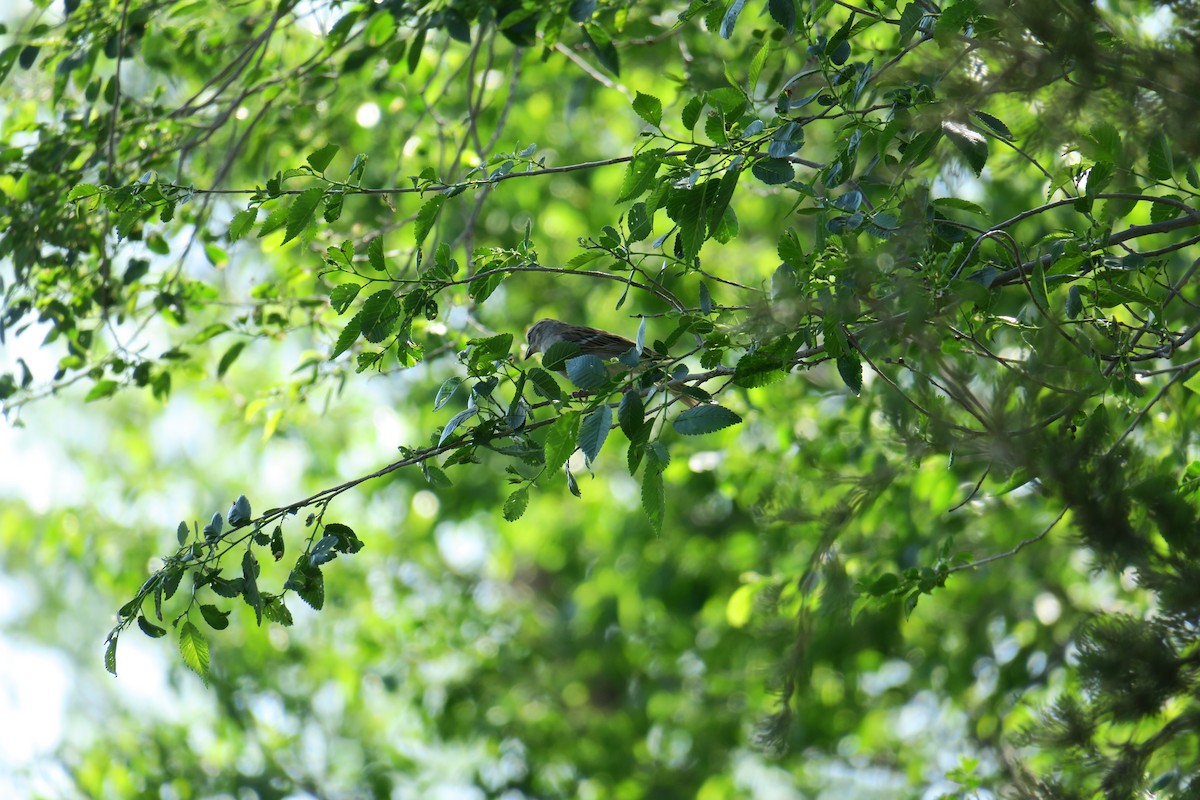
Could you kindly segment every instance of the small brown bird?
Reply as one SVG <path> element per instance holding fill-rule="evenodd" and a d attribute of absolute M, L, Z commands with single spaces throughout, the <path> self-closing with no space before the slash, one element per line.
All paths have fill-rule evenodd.
<path fill-rule="evenodd" d="M 528 346 L 525 359 L 537 353 L 544 353 L 557 342 L 565 341 L 577 344 L 582 355 L 594 355 L 603 360 L 617 359 L 636 347 L 635 342 L 612 333 L 590 327 L 575 325 L 548 318 L 539 321 L 529 328 L 527 335 Z M 680 388 L 683 384 L 676 382 L 667 383 L 667 388 L 687 406 L 692 407 L 698 405 L 699 401 L 683 393 Z M 664 358 L 660 355 L 643 347 L 641 358 L 647 364 Z M 561 373 L 566 374 L 564 368 Z"/>

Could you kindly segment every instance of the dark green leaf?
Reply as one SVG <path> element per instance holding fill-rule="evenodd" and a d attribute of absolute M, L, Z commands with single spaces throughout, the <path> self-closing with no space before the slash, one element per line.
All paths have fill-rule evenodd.
<path fill-rule="evenodd" d="M 733 32 L 737 19 L 741 12 L 745 4 L 746 0 L 733 0 L 729 5 L 722 20 L 719 31 L 720 36 L 725 39 L 729 39 Z"/>
<path fill-rule="evenodd" d="M 975 111 L 971 113 L 989 129 L 1006 139 L 1010 140 L 1014 138 L 1012 132 L 1003 122 L 996 117 L 984 112 L 979 111 Z"/>
<path fill-rule="evenodd" d="M 566 368 L 567 376 L 578 388 L 587 390 L 598 389 L 606 385 L 609 381 L 610 376 L 607 368 L 602 360 L 594 355 L 588 354 L 574 357 L 566 361 Z"/>
<path fill-rule="evenodd" d="M 977 132 L 966 126 L 956 122 L 947 121 L 942 123 L 942 130 L 955 146 L 964 156 L 968 164 L 977 176 L 982 172 L 988 157 L 988 147 L 986 138 Z"/>
<path fill-rule="evenodd" d="M 654 462 L 650 461 L 646 466 L 644 471 L 641 489 L 642 506 L 653 530 L 657 533 L 661 534 L 665 512 L 665 488 L 662 473 Z"/>
<path fill-rule="evenodd" d="M 344 313 L 356 297 L 363 287 L 363 284 L 353 283 L 346 283 L 333 287 L 330 293 L 330 302 L 333 309 L 340 314 Z"/>
<path fill-rule="evenodd" d="M 739 423 L 743 420 L 738 414 L 721 406 L 712 404 L 706 404 L 687 409 L 672 421 L 672 426 L 676 432 L 682 435 L 702 435 L 714 432 Z"/>
<path fill-rule="evenodd" d="M 622 399 L 618 409 L 618 421 L 621 429 L 632 442 L 640 439 L 645 423 L 645 413 L 641 395 L 636 391 L 632 390 L 626 392 Z"/>
<path fill-rule="evenodd" d="M 201 614 L 207 623 L 215 630 L 223 630 L 229 627 L 229 611 L 223 611 L 213 605 L 201 604 L 200 607 Z"/>
<path fill-rule="evenodd" d="M 766 158 L 757 160 L 752 167 L 752 172 L 756 178 L 769 185 L 783 184 L 793 180 L 795 176 L 795 167 L 788 161 L 781 158 Z"/>
<path fill-rule="evenodd" d="M 784 29 L 789 36 L 795 32 L 795 26 L 797 17 L 795 4 L 795 0 L 768 0 L 768 8 L 770 15 L 778 25 Z"/>
<path fill-rule="evenodd" d="M 576 412 L 564 412 L 556 422 L 551 425 L 546 437 L 544 448 L 547 468 L 552 471 L 556 471 L 567 461 L 577 448 L 578 435 L 580 424 L 580 415 Z"/>
<path fill-rule="evenodd" d="M 568 12 L 569 18 L 574 22 L 581 24 L 590 21 L 597 7 L 597 0 L 572 0 Z"/>
<path fill-rule="evenodd" d="M 503 515 L 505 520 L 511 522 L 515 521 L 522 517 L 527 509 L 529 498 L 529 487 L 526 483 L 513 492 L 505 501 L 503 507 Z"/>
<path fill-rule="evenodd" d="M 152 638 L 160 638 L 166 634 L 165 629 L 152 623 L 142 615 L 138 615 L 137 622 L 139 627 L 143 633 Z"/>
<path fill-rule="evenodd" d="M 1165 134 L 1160 131 L 1150 138 L 1148 154 L 1148 170 L 1152 178 L 1161 181 L 1166 181 L 1171 179 L 1174 167 L 1170 146 Z"/>
<path fill-rule="evenodd" d="M 781 379 L 786 373 L 788 366 L 787 362 L 771 354 L 760 351 L 746 354 L 740 358 L 736 366 L 733 381 L 737 385 L 747 388 L 755 388 L 771 384 Z"/>
<path fill-rule="evenodd" d="M 323 173 L 340 148 L 334 144 L 330 144 L 315 151 L 307 156 L 307 162 L 316 173 Z"/>
<path fill-rule="evenodd" d="M 640 152 L 627 166 L 617 201 L 622 202 L 638 198 L 652 186 L 665 150 L 656 148 Z"/>
<path fill-rule="evenodd" d="M 324 195 L 324 189 L 320 187 L 314 187 L 306 190 L 296 197 L 292 203 L 287 214 L 287 224 L 284 241 L 286 243 L 304 231 L 314 216 L 314 212 Z"/>
<path fill-rule="evenodd" d="M 1083 310 L 1082 295 L 1079 285 L 1073 285 L 1069 288 L 1066 303 L 1066 313 L 1070 319 L 1076 319 Z"/>
<path fill-rule="evenodd" d="M 248 550 L 244 554 L 242 561 L 242 578 L 243 582 L 242 593 L 245 601 L 255 612 L 257 624 L 261 626 L 263 602 L 257 586 L 257 579 L 259 571 L 258 563 L 252 552 Z"/>
<path fill-rule="evenodd" d="M 606 405 L 601 405 L 595 409 L 583 419 L 580 429 L 578 444 L 589 464 L 594 462 L 608 435 L 612 424 L 612 410 Z"/>
<path fill-rule="evenodd" d="M 862 364 L 857 355 L 847 353 L 838 357 L 836 362 L 838 371 L 847 387 L 857 395 L 861 392 L 863 381 L 863 373 Z"/>
<path fill-rule="evenodd" d="M 217 375 L 218 379 L 222 378 L 224 375 L 237 359 L 246 345 L 246 341 L 238 341 L 230 345 L 220 358 L 217 369 Z"/>
<path fill-rule="evenodd" d="M 698 121 L 704 105 L 703 99 L 699 96 L 693 96 L 684 106 L 681 112 L 681 122 L 686 131 L 691 131 Z"/>
<path fill-rule="evenodd" d="M 361 311 L 350 319 L 344 327 L 339 336 L 330 357 L 331 360 L 347 350 L 357 341 L 361 334 L 361 321 L 362 313 Z"/>
<path fill-rule="evenodd" d="M 446 199 L 446 195 L 436 195 L 424 203 L 418 212 L 414 227 L 414 243 L 416 247 L 420 247 L 431 230 Z"/>
<path fill-rule="evenodd" d="M 600 26 L 590 24 L 583 27 L 583 33 L 585 41 L 592 49 L 601 65 L 618 77 L 620 73 L 620 63 L 618 51 L 613 44 L 610 36 L 606 30 Z"/>
<path fill-rule="evenodd" d="M 252 516 L 250 503 L 245 495 L 240 495 L 233 504 L 230 509 L 227 516 L 229 524 L 233 527 L 237 527 L 249 521 Z"/>
<path fill-rule="evenodd" d="M 656 127 L 660 127 L 662 119 L 662 103 L 657 97 L 639 92 L 638 91 L 632 104 L 634 111 L 647 122 Z"/>
<path fill-rule="evenodd" d="M 371 295 L 356 316 L 359 322 L 363 338 L 372 343 L 379 343 L 392 334 L 402 311 L 400 303 L 390 289 L 382 289 Z"/>
<path fill-rule="evenodd" d="M 446 425 L 443 429 L 438 442 L 439 447 L 447 441 L 461 424 L 478 413 L 478 408 L 473 406 L 456 414 Z"/>

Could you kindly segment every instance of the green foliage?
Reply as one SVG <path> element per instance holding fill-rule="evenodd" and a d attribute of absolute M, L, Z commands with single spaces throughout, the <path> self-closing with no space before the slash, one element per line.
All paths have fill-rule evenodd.
<path fill-rule="evenodd" d="M 0 341 L 34 336 L 50 367 L 4 361 L 0 401 L 9 420 L 63 395 L 110 414 L 207 392 L 264 445 L 280 434 L 325 458 L 320 480 L 259 513 L 206 462 L 195 496 L 238 497 L 225 515 L 188 509 L 175 542 L 128 600 L 151 546 L 139 541 L 121 567 L 124 597 L 103 656 L 115 676 L 118 638 L 134 626 L 155 640 L 178 628 L 180 658 L 233 709 L 247 708 L 237 680 L 273 660 L 320 660 L 319 648 L 239 659 L 237 643 L 287 641 L 292 594 L 324 614 L 295 628 L 353 624 L 362 661 L 411 649 L 432 663 L 454 652 L 470 679 L 386 690 L 417 704 L 439 740 L 520 744 L 532 764 L 526 777 L 483 787 L 542 796 L 739 796 L 731 753 L 753 749 L 885 758 L 911 781 L 1030 796 L 1194 791 L 1197 543 L 1195 318 L 1200 136 L 1193 124 L 1195 14 L 1181 8 L 1153 40 L 1142 26 L 1153 4 L 920 3 L 556 2 L 283 5 L 254 3 L 64 4 L 62 18 L 16 20 L 0 57 L 0 81 L 13 90 L 0 131 Z M 489 528 L 498 610 L 435 600 L 432 588 L 355 580 L 392 557 L 436 558 L 404 503 Z M 895 714 L 923 691 L 971 722 L 958 768 L 931 775 L 932 757 L 896 735 Z M 369 412 L 352 416 L 380 465 L 357 476 L 335 473 L 343 440 L 311 432 L 366 398 L 402 417 L 405 442 L 377 441 Z M 559 343 L 534 362 L 519 359 L 523 330 L 546 315 L 638 337 L 629 355 Z M 785 756 L 778 769 L 816 795 L 819 781 Z M 393 621 L 381 618 L 398 593 L 428 594 Z M 1110 579 L 1120 603 L 1090 589 L 1089 569 Z M 459 640 L 503 630 L 487 649 Z M 221 461 L 257 462 L 231 444 Z M 875 692 L 895 663 L 907 676 Z M 401 759 L 381 744 L 371 764 Z"/>

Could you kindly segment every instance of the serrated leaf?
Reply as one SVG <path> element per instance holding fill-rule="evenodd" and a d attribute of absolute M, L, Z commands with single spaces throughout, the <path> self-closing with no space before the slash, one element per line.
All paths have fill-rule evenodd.
<path fill-rule="evenodd" d="M 479 412 L 477 407 L 472 406 L 459 412 L 451 418 L 443 429 L 438 442 L 439 447 L 446 442 L 459 426 L 465 421 L 476 415 Z"/>
<path fill-rule="evenodd" d="M 363 284 L 351 283 L 345 283 L 334 287 L 330 293 L 330 303 L 332 308 L 339 314 L 344 313 L 356 297 L 363 287 Z"/>
<path fill-rule="evenodd" d="M 436 395 L 433 410 L 438 412 L 451 399 L 464 380 L 459 377 L 451 377 L 444 382 L 439 389 Z"/>
<path fill-rule="evenodd" d="M 529 498 L 529 486 L 527 484 L 522 486 L 512 493 L 505 501 L 503 507 L 503 515 L 505 520 L 511 522 L 515 521 L 522 517 L 527 509 Z"/>
<path fill-rule="evenodd" d="M 227 233 L 230 242 L 236 242 L 252 229 L 257 217 L 258 207 L 254 207 L 238 211 L 232 219 Z"/>
<path fill-rule="evenodd" d="M 932 203 L 935 207 L 956 209 L 984 217 L 988 215 L 986 210 L 974 203 L 963 199 L 952 197 L 935 198 Z"/>
<path fill-rule="evenodd" d="M 324 189 L 320 187 L 314 187 L 304 191 L 295 198 L 288 210 L 284 243 L 288 242 L 303 232 L 313 218 L 315 210 L 324 195 Z"/>
<path fill-rule="evenodd" d="M 539 367 L 534 367 L 525 372 L 530 382 L 532 382 L 538 394 L 547 399 L 554 400 L 560 400 L 562 397 L 562 392 L 558 384 L 550 373 Z"/>
<path fill-rule="evenodd" d="M 1151 138 L 1148 154 L 1148 169 L 1150 176 L 1156 180 L 1165 181 L 1171 179 L 1174 167 L 1169 142 L 1165 134 L 1160 131 Z"/>
<path fill-rule="evenodd" d="M 855 354 L 845 354 L 837 358 L 837 369 L 845 384 L 857 395 L 861 392 L 863 381 L 863 371 L 861 361 Z"/>
<path fill-rule="evenodd" d="M 544 447 L 547 468 L 552 471 L 556 471 L 569 459 L 576 449 L 580 424 L 580 415 L 576 412 L 565 412 L 556 422 L 552 424 L 547 434 Z"/>
<path fill-rule="evenodd" d="M 367 250 L 369 265 L 378 272 L 386 272 L 386 260 L 384 250 L 383 235 L 374 237 L 369 243 Z"/>
<path fill-rule="evenodd" d="M 233 527 L 237 527 L 249 521 L 252 515 L 250 502 L 245 495 L 240 495 L 231 506 L 227 516 L 229 524 Z"/>
<path fill-rule="evenodd" d="M 693 129 L 698 121 L 704 105 L 703 97 L 697 96 L 693 96 L 684 106 L 681 112 L 681 122 L 685 130 L 690 131 Z"/>
<path fill-rule="evenodd" d="M 988 156 L 988 147 L 986 138 L 976 131 L 962 124 L 951 121 L 943 121 L 942 126 L 943 132 L 963 155 L 976 176 L 980 175 L 986 163 Z"/>
<path fill-rule="evenodd" d="M 89 183 L 82 183 L 74 186 L 68 193 L 67 200 L 70 202 L 97 196 L 101 193 L 100 187 Z"/>
<path fill-rule="evenodd" d="M 416 247 L 420 247 L 431 230 L 446 199 L 445 195 L 436 195 L 423 204 L 417 215 L 414 226 L 414 243 Z"/>
<path fill-rule="evenodd" d="M 712 404 L 705 404 L 688 409 L 683 412 L 672 421 L 672 428 L 681 435 L 702 435 L 714 432 L 739 423 L 743 420 L 737 413 L 718 405 Z"/>
<path fill-rule="evenodd" d="M 143 633 L 152 638 L 160 638 L 166 635 L 167 631 L 163 628 L 152 623 L 142 615 L 138 615 L 137 622 L 139 627 Z"/>
<path fill-rule="evenodd" d="M 217 375 L 218 379 L 222 378 L 224 375 L 237 359 L 246 345 L 246 341 L 239 341 L 230 345 L 222 355 L 219 361 L 217 369 Z"/>
<path fill-rule="evenodd" d="M 242 594 L 245 601 L 255 612 L 257 624 L 261 627 L 263 602 L 257 586 L 258 568 L 258 563 L 252 552 L 247 549 L 242 560 Z"/>
<path fill-rule="evenodd" d="M 651 526 L 656 533 L 661 534 L 665 511 L 665 488 L 662 474 L 653 462 L 648 462 L 644 470 L 641 488 L 641 496 L 642 506 Z"/>
<path fill-rule="evenodd" d="M 588 354 L 567 359 L 565 366 L 568 379 L 580 389 L 589 390 L 598 389 L 608 384 L 610 378 L 608 370 L 603 361 L 595 355 Z"/>
<path fill-rule="evenodd" d="M 230 611 L 223 611 L 215 606 L 207 604 L 200 604 L 201 615 L 210 626 L 216 630 L 223 630 L 228 628 Z"/>
<path fill-rule="evenodd" d="M 793 180 L 795 176 L 795 166 L 783 158 L 764 158 L 756 161 L 751 170 L 753 175 L 765 184 L 772 185 L 783 184 Z"/>
<path fill-rule="evenodd" d="M 363 338 L 372 343 L 379 343 L 393 333 L 402 311 L 401 304 L 390 289 L 382 289 L 371 295 L 357 314 Z"/>
<path fill-rule="evenodd" d="M 189 620 L 184 622 L 180 629 L 179 647 L 185 665 L 196 673 L 207 686 L 210 663 L 209 649 L 207 641 L 201 631 Z"/>
<path fill-rule="evenodd" d="M 117 676 L 116 665 L 116 652 L 118 637 L 114 635 L 108 639 L 106 644 L 104 658 L 105 667 L 108 672 L 114 676 Z"/>
<path fill-rule="evenodd" d="M 769 39 L 764 39 L 763 43 L 753 58 L 749 66 L 748 75 L 748 88 L 753 93 L 757 85 L 770 50 L 770 44 Z"/>
<path fill-rule="evenodd" d="M 624 394 L 618 409 L 618 422 L 621 429 L 632 442 L 640 439 L 645 421 L 645 414 L 644 405 L 639 392 L 630 390 Z"/>
<path fill-rule="evenodd" d="M 581 424 L 578 444 L 589 464 L 594 462 L 608 435 L 612 424 L 612 410 L 606 405 L 601 405 L 595 409 L 584 418 Z"/>
<path fill-rule="evenodd" d="M 616 202 L 623 202 L 638 198 L 652 186 L 665 151 L 659 148 L 655 148 L 639 153 L 627 166 L 618 197 Z"/>
<path fill-rule="evenodd" d="M 973 111 L 972 114 L 987 127 L 995 133 L 1006 139 L 1012 140 L 1014 137 L 1010 129 L 998 118 L 990 114 L 980 111 Z"/>
<path fill-rule="evenodd" d="M 634 111 L 643 119 L 647 122 L 656 127 L 660 127 L 662 119 L 662 104 L 660 99 L 652 95 L 646 94 L 638 91 L 632 104 Z"/>
<path fill-rule="evenodd" d="M 315 151 L 307 156 L 307 162 L 316 173 L 323 173 L 339 150 L 339 146 L 334 144 L 330 144 Z"/>
<path fill-rule="evenodd" d="M 652 232 L 652 219 L 644 202 L 638 202 L 631 207 L 627 216 L 627 224 L 629 232 L 629 238 L 631 242 L 640 242 L 646 239 Z M 590 257 L 598 254 L 588 253 Z"/>
<path fill-rule="evenodd" d="M 1085 192 L 1086 197 L 1094 197 L 1104 190 L 1112 180 L 1115 170 L 1112 162 L 1102 161 L 1093 165 L 1088 171 Z"/>
<path fill-rule="evenodd" d="M 797 16 L 795 5 L 795 0 L 769 0 L 768 5 L 768 11 L 777 24 L 785 30 L 789 36 L 795 32 L 795 28 Z"/>
<path fill-rule="evenodd" d="M 736 365 L 733 380 L 734 384 L 747 388 L 755 388 L 771 384 L 776 382 L 784 377 L 788 364 L 776 356 L 759 351 L 743 355 Z"/>
<path fill-rule="evenodd" d="M 734 0 L 728 7 L 720 25 L 719 34 L 723 39 L 729 39 L 732 34 L 738 18 L 745 4 L 746 0 Z"/>
<path fill-rule="evenodd" d="M 330 356 L 330 361 L 348 349 L 356 342 L 361 335 L 361 311 L 350 319 L 341 331 Z"/>

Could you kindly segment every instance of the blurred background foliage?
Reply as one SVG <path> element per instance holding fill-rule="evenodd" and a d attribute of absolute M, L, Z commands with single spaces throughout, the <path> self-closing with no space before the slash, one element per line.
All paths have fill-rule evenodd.
<path fill-rule="evenodd" d="M 10 737 L 0 773 L 14 797 L 845 797 L 1130 796 L 1136 787 L 1187 796 L 1196 762 L 1189 576 L 1195 575 L 1195 401 L 1192 396 L 1194 170 L 1195 11 L 1186 3 L 798 2 L 119 2 L 72 0 L 8 8 L 0 64 L 0 189 L 4 431 L 0 640 L 13 717 L 43 717 L 45 736 Z M 549 315 L 634 336 L 644 313 L 649 343 L 672 336 L 694 374 L 725 368 L 704 386 L 743 423 L 699 438 L 654 429 L 670 453 L 662 530 L 650 523 L 616 431 L 590 469 L 573 457 L 578 499 L 556 469 L 540 477 L 520 520 L 505 522 L 506 465 L 528 479 L 537 466 L 464 444 L 476 459 L 431 475 L 407 466 L 338 494 L 321 519 L 351 525 L 365 546 L 326 565 L 322 614 L 288 594 L 289 626 L 201 589 L 202 601 L 232 612 L 225 630 L 188 611 L 211 648 L 205 687 L 172 646 L 192 577 L 165 610 L 166 639 L 122 634 L 115 681 L 104 672 L 102 641 L 114 614 L 173 551 L 178 521 L 201 524 L 243 494 L 261 514 L 371 473 L 438 439 L 468 392 L 434 410 L 439 385 L 467 373 L 460 352 Z M 665 150 L 648 202 L 668 210 L 717 159 L 740 176 L 731 211 L 702 229 L 693 253 L 664 213 L 641 240 L 630 240 L 629 157 L 649 146 Z M 494 295 L 447 285 L 382 348 L 363 341 L 331 360 L 349 318 L 376 288 L 422 286 L 440 244 L 464 272 L 508 268 Z M 258 557 L 264 590 L 279 593 L 308 534 L 304 511 L 284 522 L 287 558 Z M 287 219 L 301 191 L 318 185 L 343 204 L 338 219 Z M 804 146 L 771 161 L 750 140 L 802 121 Z M 740 359 L 763 352 L 781 360 L 767 381 L 729 381 Z M 1150 664 L 1161 667 L 1132 705 L 1103 704 Z M 507 405 L 515 369 L 499 358 L 469 385 L 497 376 Z M 369 287 L 340 315 L 330 293 L 354 281 Z M 639 93 L 662 101 L 661 128 L 634 111 Z M 625 284 L 633 275 L 681 300 L 685 310 Z M 1024 213 L 1013 243 L 980 234 Z M 289 175 L 331 144 L 339 148 L 327 167 Z M 368 243 L 381 236 L 387 273 L 368 266 Z M 559 413 L 527 389 L 531 421 Z M 1133 226 L 1138 254 L 1103 241 Z M 423 242 L 417 212 L 444 197 Z M 329 257 L 344 240 L 356 244 L 353 269 Z"/>

